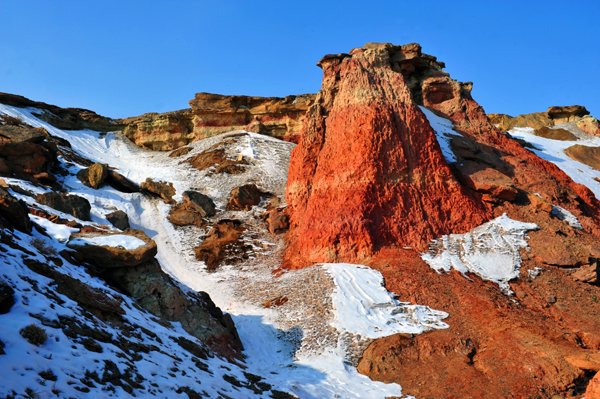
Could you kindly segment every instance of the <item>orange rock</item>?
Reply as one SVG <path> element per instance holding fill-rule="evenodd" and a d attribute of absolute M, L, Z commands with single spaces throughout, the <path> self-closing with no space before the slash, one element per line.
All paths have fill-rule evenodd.
<path fill-rule="evenodd" d="M 584 397 L 587 399 L 600 399 L 600 373 L 596 373 L 596 375 L 589 381 Z"/>

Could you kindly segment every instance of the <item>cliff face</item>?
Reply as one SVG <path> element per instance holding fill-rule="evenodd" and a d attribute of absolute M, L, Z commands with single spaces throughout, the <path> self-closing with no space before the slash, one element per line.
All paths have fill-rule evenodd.
<path fill-rule="evenodd" d="M 126 126 L 124 133 L 129 139 L 143 148 L 160 151 L 170 151 L 197 140 L 236 130 L 244 130 L 276 137 L 288 141 L 297 142 L 306 111 L 316 96 L 312 94 L 289 96 L 283 98 L 269 97 L 230 96 L 206 93 L 197 93 L 194 99 L 189 102 L 191 109 L 177 111 L 160 114 L 152 113 L 121 120 Z"/>
<path fill-rule="evenodd" d="M 288 262 L 323 262 L 341 260 L 364 261 L 380 248 L 391 244 L 426 249 L 428 240 L 443 234 L 468 230 L 490 218 L 483 205 L 460 185 L 445 161 L 433 131 L 422 112 L 413 100 L 406 78 L 396 71 L 404 67 L 401 60 L 409 60 L 413 49 L 387 45 L 374 45 L 353 50 L 350 55 L 344 54 L 326 56 L 318 64 L 324 71 L 323 86 L 307 115 L 300 144 L 292 153 L 287 193 L 292 228 L 287 256 Z M 432 91 L 426 86 L 423 94 L 427 99 Z M 413 91 L 424 90 L 413 83 Z M 415 72 L 413 61 L 408 62 Z"/>
<path fill-rule="evenodd" d="M 600 349 L 599 322 L 600 307 L 588 294 L 600 294 L 598 287 L 584 283 L 564 268 L 578 271 L 597 270 L 595 244 L 600 236 L 600 204 L 589 188 L 575 183 L 555 165 L 536 156 L 493 126 L 482 108 L 471 96 L 472 83 L 458 83 L 442 71 L 444 64 L 427 55 L 415 44 L 400 46 L 373 43 L 344 54 L 325 56 L 319 63 L 324 73 L 322 89 L 307 113 L 299 145 L 292 152 L 287 191 L 290 221 L 285 266 L 298 269 L 314 262 L 341 261 L 362 262 L 383 273 L 387 290 L 398 293 L 400 301 L 423 304 L 451 313 L 450 328 L 412 337 L 397 335 L 373 341 L 359 362 L 358 370 L 376 380 L 401 383 L 405 394 L 427 397 L 549 397 L 558 393 L 580 394 L 600 364 L 594 351 Z M 541 229 L 529 233 L 530 252 L 523 251 L 520 277 L 509 284 L 516 293 L 516 302 L 480 278 L 469 281 L 457 272 L 439 274 L 430 268 L 418 254 L 428 247 L 428 240 L 445 234 L 463 232 L 505 212 L 512 219 L 536 224 Z M 456 161 L 447 163 L 428 120 L 419 105 L 452 122 L 453 130 L 461 135 L 450 140 L 450 146 Z M 568 210 L 581 222 L 581 229 L 570 226 L 555 215 L 555 205 Z M 431 383 L 423 384 L 423 375 L 431 376 Z M 536 270 L 545 270 L 537 279 Z"/>

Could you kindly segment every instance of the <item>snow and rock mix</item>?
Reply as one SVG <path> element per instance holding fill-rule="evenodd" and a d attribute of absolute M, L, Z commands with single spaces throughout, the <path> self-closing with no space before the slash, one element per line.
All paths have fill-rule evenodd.
<path fill-rule="evenodd" d="M 423 106 L 418 106 L 425 115 L 434 131 L 438 142 L 445 158 L 448 163 L 456 162 L 457 158 L 453 152 L 450 144 L 453 136 L 463 137 L 462 135 L 454 130 L 454 127 L 452 121 L 435 115 L 432 111 Z"/>
<path fill-rule="evenodd" d="M 124 193 L 107 186 L 95 190 L 82 184 L 75 176 L 83 167 L 63 158 L 58 159 L 69 173 L 58 177 L 58 183 L 70 193 L 87 199 L 91 205 L 91 221 L 84 221 L 36 202 L 36 196 L 52 190 L 17 179 L 6 179 L 11 195 L 49 215 L 113 235 L 76 238 L 79 243 L 135 250 L 145 243 L 110 226 L 106 216 L 118 209 L 126 212 L 132 229 L 143 230 L 158 246 L 157 259 L 162 267 L 185 291 L 207 291 L 217 306 L 231 314 L 244 347 L 244 366 L 215 357 L 190 354 L 189 347 L 181 342 L 199 342 L 177 323 L 165 323 L 139 308 L 133 300 L 115 291 L 102 280 L 89 275 L 84 268 L 61 258 L 70 234 L 79 230 L 30 214 L 30 219 L 44 231 L 49 255 L 44 255 L 20 233 L 13 235 L 20 249 L 3 246 L 6 266 L 1 275 L 17 292 L 17 303 L 10 311 L 11 324 L 1 336 L 7 356 L 0 356 L 0 363 L 12 365 L 13 371 L 0 380 L 0 392 L 4 395 L 27 392 L 50 396 L 55 395 L 52 390 L 71 397 L 80 397 L 90 391 L 97 397 L 127 397 L 130 393 L 182 397 L 193 392 L 208 397 L 266 397 L 286 392 L 304 398 L 342 397 L 349 398 L 379 398 L 401 395 L 401 386 L 373 381 L 357 372 L 354 366 L 372 338 L 401 332 L 414 333 L 448 326 L 441 321 L 447 315 L 422 306 L 399 303 L 383 288 L 381 274 L 357 265 L 317 265 L 303 270 L 274 275 L 283 246 L 282 237 L 269 234 L 262 220 L 266 203 L 284 206 L 288 163 L 293 144 L 257 134 L 238 131 L 189 144 L 191 149 L 184 157 L 142 150 L 116 133 L 101 134 L 93 131 L 62 131 L 39 120 L 32 114 L 35 110 L 0 105 L 0 112 L 19 118 L 31 126 L 44 128 L 52 135 L 70 141 L 73 150 L 94 162 L 104 163 L 139 185 L 148 178 L 173 184 L 176 191 L 173 200 L 181 203 L 183 191 L 192 190 L 208 195 L 217 206 L 217 215 L 208 219 L 208 226 L 174 226 L 167 219 L 173 205 L 144 193 Z M 35 266 L 27 267 L 19 260 L 28 256 L 40 263 L 56 262 L 61 272 L 104 293 L 108 299 L 121 304 L 123 322 L 118 326 L 89 314 L 70 299 L 54 292 L 51 279 L 40 275 Z M 213 273 L 207 272 L 204 263 L 195 259 L 193 249 L 200 244 L 212 224 L 229 219 L 239 220 L 246 228 L 241 239 L 253 255 L 234 264 L 223 264 Z M 242 173 L 218 173 L 214 167 L 199 171 L 186 160 L 215 148 L 222 149 L 228 159 L 243 159 Z M 227 209 L 228 197 L 233 189 L 249 183 L 255 183 L 263 194 L 263 203 L 246 212 Z M 28 325 L 41 323 L 50 338 L 40 348 L 25 342 L 18 332 Z M 80 330 L 85 330 L 81 323 L 93 326 L 98 343 L 74 340 L 56 320 L 66 320 Z M 117 344 L 125 340 L 135 343 L 133 351 Z M 203 355 L 211 351 L 199 344 L 195 344 Z"/>
<path fill-rule="evenodd" d="M 438 271 L 449 271 L 453 268 L 463 274 L 473 273 L 485 280 L 497 283 L 503 292 L 508 294 L 512 292 L 508 283 L 511 280 L 518 277 L 518 272 L 522 262 L 519 252 L 522 248 L 528 248 L 526 232 L 532 230 L 537 230 L 538 226 L 532 223 L 526 223 L 513 220 L 509 218 L 505 214 L 464 234 L 456 234 L 446 235 L 432 242 L 430 251 L 422 254 L 422 258 L 433 268 Z"/>

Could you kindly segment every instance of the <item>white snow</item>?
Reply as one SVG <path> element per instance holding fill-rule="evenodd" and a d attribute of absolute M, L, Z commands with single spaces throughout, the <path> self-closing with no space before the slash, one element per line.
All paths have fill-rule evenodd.
<path fill-rule="evenodd" d="M 577 217 L 567 210 L 561 207 L 553 205 L 553 210 L 550 212 L 554 215 L 559 219 L 564 221 L 572 227 L 579 230 L 584 229 L 578 220 Z"/>
<path fill-rule="evenodd" d="M 29 218 L 35 223 L 43 227 L 50 236 L 59 241 L 63 242 L 69 239 L 69 238 L 72 233 L 79 232 L 79 229 L 70 227 L 62 224 L 56 224 L 44 218 L 37 216 L 29 214 Z"/>
<path fill-rule="evenodd" d="M 575 144 L 573 141 L 567 141 L 553 140 L 533 135 L 534 128 L 515 128 L 509 131 L 510 135 L 516 138 L 522 139 L 534 145 L 537 149 L 526 148 L 542 158 L 553 163 L 562 170 L 577 183 L 585 185 L 595 194 L 596 198 L 600 199 L 600 182 L 594 179 L 600 179 L 600 171 L 570 158 L 564 151 L 569 147 Z M 600 146 L 600 137 L 593 136 L 585 134 L 578 134 L 578 139 L 577 144 L 593 147 Z"/>
<path fill-rule="evenodd" d="M 425 115 L 434 131 L 435 131 L 436 137 L 444 156 L 448 163 L 456 162 L 457 159 L 451 148 L 450 141 L 451 143 L 452 136 L 457 136 L 462 137 L 462 135 L 454 130 L 452 122 L 449 120 L 438 116 L 424 106 L 419 106 Z"/>
<path fill-rule="evenodd" d="M 147 244 L 142 240 L 134 236 L 123 234 L 115 234 L 113 235 L 101 236 L 93 235 L 82 237 L 77 237 L 69 241 L 69 245 L 82 246 L 88 245 L 105 246 L 129 250 L 134 250 Z"/>
<path fill-rule="evenodd" d="M 422 254 L 424 261 L 437 271 L 449 271 L 453 268 L 464 274 L 470 272 L 475 274 L 485 280 L 497 283 L 503 292 L 510 294 L 511 292 L 508 282 L 513 279 L 518 277 L 518 271 L 521 264 L 520 249 L 528 248 L 526 232 L 539 229 L 537 225 L 530 223 L 526 223 L 510 219 L 506 214 L 473 229 L 467 233 L 446 235 L 432 242 L 430 251 Z"/>
<path fill-rule="evenodd" d="M 448 317 L 447 313 L 433 310 L 428 307 L 399 302 L 385 289 L 382 273 L 365 266 L 339 263 L 341 264 L 325 264 L 326 269 L 332 276 L 337 288 L 332 296 L 334 309 L 336 310 L 332 325 L 341 332 L 346 331 L 370 338 L 379 338 L 399 333 L 409 333 L 418 334 L 436 328 L 448 328 L 449 326 L 440 320 Z"/>

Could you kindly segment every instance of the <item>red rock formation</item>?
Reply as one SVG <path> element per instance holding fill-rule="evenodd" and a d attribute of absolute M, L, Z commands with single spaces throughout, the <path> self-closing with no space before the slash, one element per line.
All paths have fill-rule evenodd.
<path fill-rule="evenodd" d="M 594 269 L 597 257 L 594 247 L 600 235 L 600 204 L 588 188 L 575 183 L 555 165 L 543 160 L 497 130 L 470 94 L 471 85 L 453 81 L 435 58 L 421 53 L 419 45 L 370 44 L 345 55 L 326 56 L 320 63 L 324 71 L 323 88 L 307 114 L 300 144 L 292 154 L 287 195 L 291 225 L 286 260 L 288 268 L 321 261 L 361 261 L 382 272 L 388 291 L 399 293 L 399 300 L 422 304 L 450 313 L 449 329 L 411 337 L 393 336 L 373 341 L 358 364 L 359 371 L 376 380 L 400 383 L 405 394 L 436 398 L 458 398 L 551 397 L 555 394 L 583 394 L 589 374 L 600 369 L 600 317 L 600 288 L 577 280 L 579 275 L 560 267 Z M 398 247 L 426 248 L 427 239 L 449 232 L 457 233 L 503 213 L 516 220 L 536 223 L 541 229 L 530 234 L 531 253 L 524 251 L 521 278 L 510 283 L 519 301 L 504 295 L 493 285 L 476 278 L 470 281 L 455 272 L 438 274 L 421 260 L 418 252 Z M 452 147 L 458 161 L 447 166 L 432 131 L 416 104 L 425 106 L 453 122 L 456 131 L 464 136 L 453 139 Z M 553 205 L 564 207 L 580 220 L 584 230 L 574 229 L 552 215 Z M 537 267 L 545 271 L 536 279 L 529 278 L 527 272 Z M 464 186 L 453 176 L 460 175 Z"/>
<path fill-rule="evenodd" d="M 483 205 L 461 186 L 446 163 L 434 133 L 423 113 L 414 101 L 403 75 L 391 69 L 393 54 L 383 45 L 353 50 L 351 55 L 327 55 L 318 64 L 324 71 L 323 87 L 307 114 L 300 144 L 292 152 L 287 190 L 290 218 L 289 248 L 286 253 L 287 264 L 294 267 L 304 263 L 343 260 L 365 260 L 383 246 L 427 248 L 427 240 L 452 232 L 463 232 L 490 219 Z"/>

